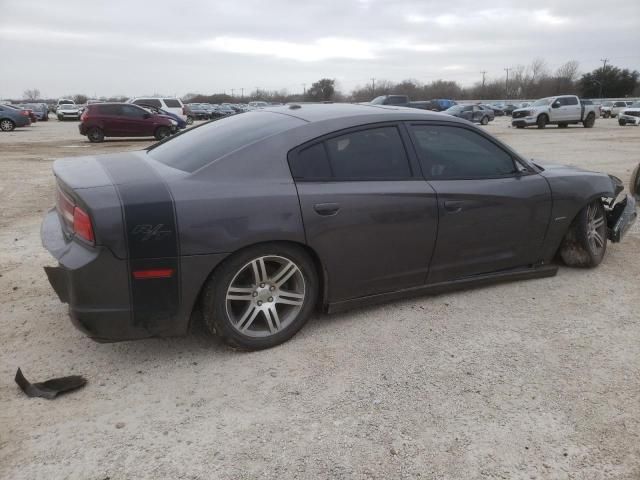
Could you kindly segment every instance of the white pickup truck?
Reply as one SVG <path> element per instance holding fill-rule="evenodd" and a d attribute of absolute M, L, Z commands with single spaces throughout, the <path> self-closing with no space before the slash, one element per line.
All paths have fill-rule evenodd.
<path fill-rule="evenodd" d="M 514 110 L 512 114 L 512 126 L 519 128 L 524 128 L 528 126 L 535 126 L 542 128 L 549 124 L 555 124 L 561 128 L 566 127 L 570 124 L 575 124 L 582 123 L 585 128 L 591 128 L 594 126 L 596 117 L 596 105 L 582 103 L 578 97 L 574 95 L 563 95 L 558 96 L 543 98 L 536 101 L 527 107 Z"/>

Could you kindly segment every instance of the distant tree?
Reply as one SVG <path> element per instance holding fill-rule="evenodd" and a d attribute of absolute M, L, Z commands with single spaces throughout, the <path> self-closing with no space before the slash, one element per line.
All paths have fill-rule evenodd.
<path fill-rule="evenodd" d="M 33 101 L 34 100 L 38 100 L 40 97 L 40 93 L 39 89 L 33 88 L 35 89 L 29 89 L 24 91 L 23 94 L 24 99 Z"/>
<path fill-rule="evenodd" d="M 307 91 L 306 95 L 309 100 L 316 101 L 328 101 L 332 100 L 335 92 L 335 80 L 333 79 L 324 78 L 320 80 L 312 84 L 312 85 Z"/>
<path fill-rule="evenodd" d="M 77 104 L 81 105 L 86 103 L 88 99 L 88 98 L 86 95 L 82 94 L 76 94 L 72 96 L 73 101 Z"/>
<path fill-rule="evenodd" d="M 601 67 L 583 75 L 580 80 L 580 91 L 584 97 L 625 97 L 633 94 L 637 87 L 640 74 L 637 70 L 622 69 L 612 66 Z"/>
<path fill-rule="evenodd" d="M 463 97 L 463 89 L 454 81 L 450 81 L 439 79 L 427 84 L 423 88 L 423 99 L 436 99 L 440 98 L 459 99 Z"/>

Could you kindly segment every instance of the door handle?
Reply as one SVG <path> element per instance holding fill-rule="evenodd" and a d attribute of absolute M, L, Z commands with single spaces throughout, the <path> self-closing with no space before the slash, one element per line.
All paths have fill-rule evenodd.
<path fill-rule="evenodd" d="M 447 213 L 457 213 L 461 211 L 462 211 L 464 203 L 463 201 L 445 201 L 444 203 L 444 207 Z"/>
<path fill-rule="evenodd" d="M 314 205 L 314 209 L 317 214 L 324 216 L 331 216 L 337 214 L 341 206 L 337 203 L 320 203 Z"/>

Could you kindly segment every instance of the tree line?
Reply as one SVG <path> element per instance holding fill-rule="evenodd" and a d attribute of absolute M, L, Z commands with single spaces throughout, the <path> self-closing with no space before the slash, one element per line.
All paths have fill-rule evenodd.
<path fill-rule="evenodd" d="M 313 83 L 309 89 L 302 93 L 290 93 L 286 89 L 278 90 L 257 89 L 244 96 L 221 94 L 209 94 L 189 93 L 182 98 L 184 102 L 203 103 L 234 103 L 258 100 L 283 103 L 292 102 L 366 102 L 379 95 L 396 94 L 408 95 L 411 99 L 418 100 L 445 98 L 460 100 L 482 99 L 487 100 L 522 99 L 533 99 L 562 94 L 574 94 L 586 98 L 622 98 L 632 96 L 640 96 L 640 72 L 607 64 L 588 73 L 579 74 L 579 62 L 573 60 L 569 61 L 552 71 L 544 59 L 539 58 L 534 60 L 528 66 L 520 65 L 510 69 L 508 76 L 479 81 L 469 87 L 464 87 L 454 81 L 440 79 L 424 83 L 414 79 L 407 79 L 396 83 L 388 80 L 378 80 L 374 84 L 357 87 L 349 93 L 344 93 L 339 90 L 334 79 L 324 78 Z M 40 100 L 40 92 L 37 88 L 24 91 L 24 100 L 32 101 Z M 84 104 L 90 98 L 85 94 L 65 95 L 79 104 Z M 126 100 L 127 96 L 115 96 L 111 97 L 100 97 L 99 100 L 120 102 Z"/>

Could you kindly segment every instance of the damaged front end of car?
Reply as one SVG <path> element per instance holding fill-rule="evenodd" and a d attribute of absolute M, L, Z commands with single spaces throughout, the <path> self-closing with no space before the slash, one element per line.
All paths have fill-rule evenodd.
<path fill-rule="evenodd" d="M 603 203 L 606 209 L 608 238 L 614 243 L 619 242 L 636 220 L 637 216 L 636 208 L 637 200 L 640 199 L 640 165 L 637 166 L 633 173 L 630 185 L 631 194 L 620 195 L 624 189 L 624 183 L 616 176 L 609 175 L 614 187 L 614 195 L 609 198 L 603 198 Z"/>

